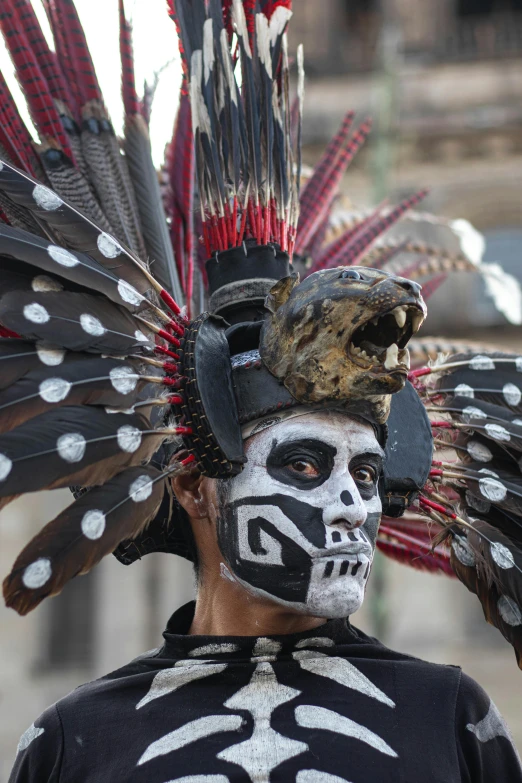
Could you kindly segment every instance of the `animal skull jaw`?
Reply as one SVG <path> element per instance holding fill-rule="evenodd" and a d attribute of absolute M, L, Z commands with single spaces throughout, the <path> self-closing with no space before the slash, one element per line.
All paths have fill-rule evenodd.
<path fill-rule="evenodd" d="M 418 332 L 424 320 L 425 314 L 421 307 L 415 303 L 397 306 L 383 315 L 368 320 L 355 330 L 351 337 L 346 351 L 349 358 L 355 365 L 371 372 L 386 375 L 402 375 L 406 376 L 410 368 L 410 359 L 409 352 L 406 346 L 412 336 Z"/>

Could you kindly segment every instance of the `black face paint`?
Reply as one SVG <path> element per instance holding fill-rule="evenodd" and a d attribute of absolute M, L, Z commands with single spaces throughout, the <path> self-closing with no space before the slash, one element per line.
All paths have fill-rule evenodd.
<path fill-rule="evenodd" d="M 341 493 L 340 498 L 341 500 L 344 505 L 349 506 L 353 505 L 354 501 L 352 496 L 348 490 L 345 490 Z"/>
<path fill-rule="evenodd" d="M 362 535 L 367 537 L 371 543 L 372 547 L 375 547 L 375 544 L 377 536 L 381 518 L 380 512 L 378 513 L 368 513 L 366 521 L 363 527 L 360 531 Z"/>
<path fill-rule="evenodd" d="M 337 452 L 336 448 L 319 440 L 311 439 L 301 439 L 296 441 L 285 441 L 278 443 L 274 440 L 272 449 L 266 463 L 267 471 L 272 478 L 280 482 L 301 490 L 314 489 L 322 485 L 329 478 L 333 468 L 335 456 Z M 292 464 L 300 461 L 310 463 L 317 469 L 317 475 L 312 477 L 291 468 Z"/>
<path fill-rule="evenodd" d="M 328 578 L 332 575 L 334 566 L 334 561 L 328 561 L 325 567 L 324 576 L 323 578 Z"/>
<path fill-rule="evenodd" d="M 349 464 L 349 470 L 352 475 L 361 496 L 362 500 L 370 500 L 376 495 L 378 486 L 378 481 L 383 469 L 383 461 L 381 456 L 372 452 L 359 454 L 352 458 Z M 358 480 L 354 475 L 357 468 L 363 468 L 369 465 L 373 470 L 375 478 L 372 482 L 366 482 Z"/>
<path fill-rule="evenodd" d="M 237 508 L 241 506 L 260 506 L 270 505 L 278 508 L 290 519 L 309 542 L 318 548 L 324 548 L 326 543 L 326 531 L 323 521 L 323 511 L 306 503 L 282 494 L 276 494 L 268 496 L 255 496 L 243 498 L 230 504 L 230 508 Z"/>

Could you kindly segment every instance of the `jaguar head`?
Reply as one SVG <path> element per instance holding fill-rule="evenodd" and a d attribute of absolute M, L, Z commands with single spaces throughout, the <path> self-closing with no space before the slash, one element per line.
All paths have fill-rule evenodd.
<path fill-rule="evenodd" d="M 409 355 L 407 344 L 423 323 L 426 315 L 426 307 L 421 295 L 421 286 L 417 283 L 382 271 L 364 267 L 346 267 L 316 272 L 299 284 L 298 277 L 287 277 L 277 283 L 267 297 L 266 306 L 270 312 L 262 329 L 260 351 L 264 364 L 286 387 L 294 397 L 303 403 L 341 401 L 389 395 L 403 389 L 409 369 Z"/>

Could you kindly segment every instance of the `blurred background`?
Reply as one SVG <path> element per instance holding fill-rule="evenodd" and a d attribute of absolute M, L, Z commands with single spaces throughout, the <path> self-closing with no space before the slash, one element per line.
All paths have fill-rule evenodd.
<path fill-rule="evenodd" d="M 307 75 L 304 132 L 304 160 L 313 165 L 349 107 L 374 118 L 376 127 L 371 140 L 348 172 L 343 189 L 355 207 L 366 208 L 388 196 L 394 202 L 425 185 L 431 188 L 425 207 L 436 214 L 468 220 L 486 237 L 485 261 L 500 264 L 522 282 L 522 0 L 294 0 L 294 18 L 290 28 L 290 49 L 303 42 Z M 108 557 L 94 572 L 71 582 L 63 594 L 45 603 L 26 619 L 0 607 L 0 783 L 7 781 L 19 736 L 44 709 L 80 683 L 106 673 L 161 642 L 161 632 L 170 614 L 194 594 L 191 566 L 175 556 L 157 554 L 127 568 Z M 391 647 L 433 661 L 459 665 L 488 691 L 507 720 L 522 752 L 522 679 L 511 648 L 484 622 L 478 601 L 457 581 L 415 572 L 377 557 L 367 600 L 353 622 Z M 134 19 L 138 78 L 152 80 L 159 72 L 159 85 L 153 111 L 152 135 L 157 164 L 172 130 L 180 72 L 174 29 L 166 16 L 162 0 L 136 0 L 127 6 Z M 452 274 L 430 302 L 430 314 L 422 334 L 481 340 L 517 351 L 522 350 L 521 327 L 509 323 L 488 298 L 479 275 Z M 116 129 L 121 122 L 116 0 L 76 0 Z M 20 549 L 37 530 L 72 500 L 67 490 L 21 498 L 0 514 L 0 574 L 7 574 Z M 0 66 L 15 92 L 8 55 L 0 48 Z M 34 6 L 43 20 L 41 6 Z"/>

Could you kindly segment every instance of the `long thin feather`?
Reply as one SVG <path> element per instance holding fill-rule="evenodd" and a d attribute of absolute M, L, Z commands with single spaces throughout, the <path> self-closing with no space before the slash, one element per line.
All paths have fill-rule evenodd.
<path fill-rule="evenodd" d="M 0 0 L 0 22 L 6 43 L 16 68 L 17 76 L 22 86 L 27 99 L 32 118 L 42 138 L 58 144 L 65 154 L 72 159 L 73 155 L 71 150 L 59 116 L 50 93 L 49 87 L 17 17 L 10 5 L 9 0 Z"/>
<path fill-rule="evenodd" d="M 5 433 L 29 420 L 61 405 L 97 405 L 130 410 L 149 381 L 141 375 L 137 363 L 128 360 L 124 363 L 118 360 L 83 354 L 69 354 L 59 366 L 50 368 L 43 365 L 27 373 L 19 380 L 0 392 L 0 430 Z M 4 360 L 0 365 L 9 372 Z"/>
<path fill-rule="evenodd" d="M 125 355 L 149 343 L 149 339 L 140 328 L 140 324 L 125 310 L 103 298 L 81 293 L 72 293 L 68 291 L 43 293 L 19 291 L 8 293 L 0 299 L 0 321 L 10 329 L 27 338 L 51 342 L 69 350 L 90 351 L 120 355 Z"/>
<path fill-rule="evenodd" d="M 125 114 L 131 116 L 140 113 L 140 102 L 136 90 L 134 68 L 134 60 L 132 40 L 132 28 L 126 17 L 123 0 L 118 0 L 120 41 L 120 54 L 122 70 L 122 95 Z"/>
<path fill-rule="evenodd" d="M 31 138 L 20 116 L 14 100 L 1 71 L 0 73 L 0 116 L 1 120 L 0 127 L 3 143 L 8 146 L 8 152 L 16 165 L 25 170 L 30 174 L 37 177 L 42 175 L 42 170 L 33 147 Z"/>
<path fill-rule="evenodd" d="M 386 231 L 393 225 L 404 215 L 418 204 L 427 195 L 428 191 L 424 189 L 403 200 L 403 201 L 369 228 L 351 245 L 346 254 L 345 263 L 355 265 L 377 238 Z"/>
<path fill-rule="evenodd" d="M 69 107 L 76 122 L 81 122 L 81 109 L 83 102 L 79 81 L 76 76 L 71 49 L 72 43 L 64 28 L 62 16 L 55 0 L 42 0 L 53 36 L 57 62 L 59 67 L 63 74 L 71 94 L 71 100 Z"/>
<path fill-rule="evenodd" d="M 318 195 L 313 210 L 309 215 L 301 211 L 297 231 L 297 239 L 295 250 L 298 254 L 304 251 L 311 240 L 328 211 L 337 193 L 342 177 L 358 151 L 365 141 L 371 131 L 371 120 L 366 120 L 353 135 L 346 146 L 342 148 L 337 157 L 334 168 L 329 172 L 322 189 Z"/>
<path fill-rule="evenodd" d="M 194 251 L 193 240 L 195 230 L 193 210 L 195 177 L 195 151 L 192 127 L 190 101 L 188 95 L 182 92 L 173 136 L 167 154 L 167 170 L 171 192 L 170 211 L 171 225 L 170 236 L 182 277 L 185 293 L 190 287 L 190 277 L 192 269 Z"/>
<path fill-rule="evenodd" d="M 72 94 L 62 71 L 55 53 L 50 49 L 30 0 L 14 0 L 12 7 L 17 14 L 19 21 L 39 65 L 48 87 L 50 93 L 56 101 L 59 101 L 64 109 L 73 104 Z"/>
<path fill-rule="evenodd" d="M 59 29 L 61 44 L 66 43 L 66 51 L 60 50 L 60 57 L 62 62 L 67 59 L 74 75 L 74 82 L 78 89 L 79 98 L 81 107 L 91 101 L 103 102 L 102 96 L 95 70 L 82 26 L 76 9 L 73 0 L 48 0 L 48 6 L 50 10 L 50 15 L 55 21 L 54 29 Z"/>
<path fill-rule="evenodd" d="M 117 241 L 76 209 L 59 197 L 51 190 L 9 164 L 5 163 L 0 168 L 0 189 L 14 202 L 27 209 L 39 220 L 46 224 L 64 238 L 65 244 L 69 247 L 87 253 L 109 269 L 117 269 L 118 275 L 132 285 L 141 293 L 148 291 L 155 281 L 139 261 Z"/>
<path fill-rule="evenodd" d="M 78 484 L 88 486 L 103 484 L 123 469 L 148 461 L 166 438 L 164 431 L 151 429 L 149 421 L 141 414 L 106 413 L 103 408 L 84 406 L 65 406 L 46 412 L 30 420 L 11 431 L 0 436 L 0 451 L 2 468 L 0 484 L 0 507 L 4 507 L 13 499 L 23 493 Z"/>
<path fill-rule="evenodd" d="M 3 590 L 6 605 L 14 609 L 23 616 L 33 609 L 46 597 L 60 592 L 68 581 L 77 575 L 87 573 L 105 556 L 111 553 L 121 541 L 134 538 L 142 532 L 157 513 L 165 492 L 165 479 L 161 472 L 151 466 L 128 468 L 101 487 L 92 489 L 77 500 L 43 528 L 31 541 L 18 556 L 9 575 L 4 579 Z"/>
<path fill-rule="evenodd" d="M 158 177 L 152 161 L 150 142 L 147 126 L 140 114 L 126 117 L 124 148 L 131 178 L 136 195 L 141 224 L 152 273 L 162 286 L 171 292 L 176 300 L 183 303 L 183 296 L 162 201 Z"/>
<path fill-rule="evenodd" d="M 316 206 L 316 200 L 321 194 L 336 165 L 339 153 L 348 138 L 355 115 L 355 111 L 348 111 L 343 118 L 340 128 L 328 144 L 319 161 L 314 168 L 312 175 L 308 180 L 302 190 L 300 201 L 301 214 L 300 219 L 300 229 L 306 228 L 307 222 L 312 219 Z"/>

